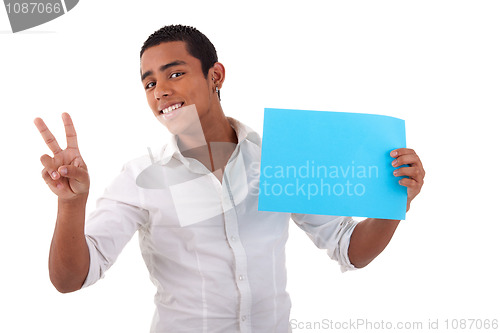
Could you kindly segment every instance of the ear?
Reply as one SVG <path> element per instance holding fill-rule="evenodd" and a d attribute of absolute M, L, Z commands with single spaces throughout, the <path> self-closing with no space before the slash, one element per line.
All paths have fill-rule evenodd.
<path fill-rule="evenodd" d="M 210 70 L 208 74 L 209 78 L 213 85 L 213 90 L 217 86 L 219 90 L 221 89 L 225 78 L 225 69 L 222 63 L 216 62 Z"/>

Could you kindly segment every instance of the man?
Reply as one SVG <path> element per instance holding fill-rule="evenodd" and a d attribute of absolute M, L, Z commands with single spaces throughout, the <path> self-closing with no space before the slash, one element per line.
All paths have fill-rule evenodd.
<path fill-rule="evenodd" d="M 40 118 L 35 119 L 35 123 L 55 157 L 44 155 L 40 159 L 44 167 L 42 177 L 58 198 L 58 214 L 49 256 L 49 269 L 51 281 L 60 292 L 71 292 L 95 283 L 114 262 L 125 245 L 138 229 L 141 250 L 152 280 L 158 289 L 155 299 L 157 307 L 151 328 L 151 332 L 289 332 L 290 299 L 286 291 L 285 248 L 290 217 L 321 248 L 340 264 L 342 271 L 364 267 L 382 251 L 390 240 L 399 222 L 395 220 L 367 219 L 358 223 L 347 217 L 265 212 L 257 210 L 257 197 L 250 187 L 258 181 L 261 143 L 258 135 L 243 123 L 224 115 L 220 102 L 220 93 L 225 77 L 225 68 L 217 59 L 215 48 L 207 38 L 194 28 L 176 25 L 159 29 L 146 40 L 141 51 L 141 78 L 150 108 L 158 119 L 172 134 L 168 143 L 158 152 L 129 161 L 97 202 L 97 208 L 85 222 L 85 207 L 89 189 L 89 178 L 86 165 L 79 153 L 75 130 L 68 114 L 63 114 L 68 146 L 63 151 Z M 397 176 L 408 176 L 399 182 L 408 188 L 408 207 L 422 187 L 424 171 L 418 156 L 410 148 L 393 150 L 394 166 L 408 165 L 397 170 Z"/>

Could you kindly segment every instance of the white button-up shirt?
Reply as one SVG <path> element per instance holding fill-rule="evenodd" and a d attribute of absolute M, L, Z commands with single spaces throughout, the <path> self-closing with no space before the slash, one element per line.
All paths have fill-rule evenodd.
<path fill-rule="evenodd" d="M 179 151 L 175 137 L 171 136 L 169 142 L 159 151 L 133 160 L 125 164 L 121 172 L 98 200 L 96 210 L 89 215 L 84 228 L 90 255 L 90 269 L 82 288 L 91 285 L 104 276 L 105 271 L 114 263 L 122 249 L 138 229 L 141 250 L 152 281 L 158 289 L 155 298 L 156 309 L 150 332 L 243 332 L 289 332 L 290 297 L 286 291 L 285 246 L 290 218 L 305 231 L 318 248 L 327 249 L 328 255 L 339 263 L 342 271 L 355 269 L 348 259 L 349 240 L 356 223 L 351 217 L 326 216 L 262 211 L 257 210 L 261 144 L 259 135 L 241 122 L 228 118 L 238 137 L 238 143 L 227 164 L 221 181 L 196 159 L 184 157 Z"/>

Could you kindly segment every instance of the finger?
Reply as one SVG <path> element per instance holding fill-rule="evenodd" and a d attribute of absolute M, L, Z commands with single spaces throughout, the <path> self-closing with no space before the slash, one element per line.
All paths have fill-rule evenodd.
<path fill-rule="evenodd" d="M 72 162 L 71 164 L 77 167 L 80 167 L 86 170 L 87 170 L 87 167 L 85 163 L 81 157 L 82 156 L 77 156 Z"/>
<path fill-rule="evenodd" d="M 418 182 L 415 180 L 411 178 L 403 178 L 399 180 L 399 184 L 406 187 L 411 188 L 415 188 L 419 186 Z"/>
<path fill-rule="evenodd" d="M 58 172 L 65 177 L 69 178 L 74 179 L 79 182 L 85 182 L 88 176 L 88 172 L 84 169 L 80 167 L 77 167 L 73 165 L 63 165 L 58 168 Z"/>
<path fill-rule="evenodd" d="M 421 162 L 417 154 L 406 154 L 406 155 L 402 155 L 397 158 L 393 160 L 392 165 L 395 167 L 407 164 L 410 165 L 416 165 L 420 167 L 422 167 Z"/>
<path fill-rule="evenodd" d="M 67 148 L 71 148 L 78 149 L 77 138 L 76 132 L 71 118 L 69 114 L 65 112 L 65 113 L 62 114 L 62 117 L 65 128 L 67 144 Z"/>
<path fill-rule="evenodd" d="M 56 154 L 62 151 L 55 138 L 41 118 L 35 118 L 34 121 L 35 124 L 43 138 L 45 142 L 51 151 L 55 154 Z"/>
<path fill-rule="evenodd" d="M 60 174 L 57 171 L 57 167 L 55 166 L 54 159 L 48 155 L 46 154 L 42 156 L 41 156 L 40 160 L 45 169 L 52 179 L 56 180 L 60 178 Z"/>
<path fill-rule="evenodd" d="M 400 148 L 398 149 L 392 150 L 390 154 L 391 157 L 396 157 L 409 154 L 415 154 L 415 152 L 413 149 L 407 148 Z"/>
<path fill-rule="evenodd" d="M 401 167 L 393 172 L 394 175 L 398 177 L 403 176 L 407 176 L 415 180 L 420 183 L 423 179 L 423 170 L 418 167 Z"/>
<path fill-rule="evenodd" d="M 53 180 L 49 174 L 50 170 L 49 172 L 45 167 L 42 171 L 42 177 L 48 186 L 54 188 L 54 189 L 57 188 L 59 189 L 63 186 L 60 180 Z"/>

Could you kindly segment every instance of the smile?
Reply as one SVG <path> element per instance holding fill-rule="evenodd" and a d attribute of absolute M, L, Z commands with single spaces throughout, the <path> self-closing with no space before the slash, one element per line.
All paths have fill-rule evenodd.
<path fill-rule="evenodd" d="M 160 111 L 160 114 L 168 114 L 179 108 L 184 104 L 182 103 L 179 103 L 172 105 Z"/>

